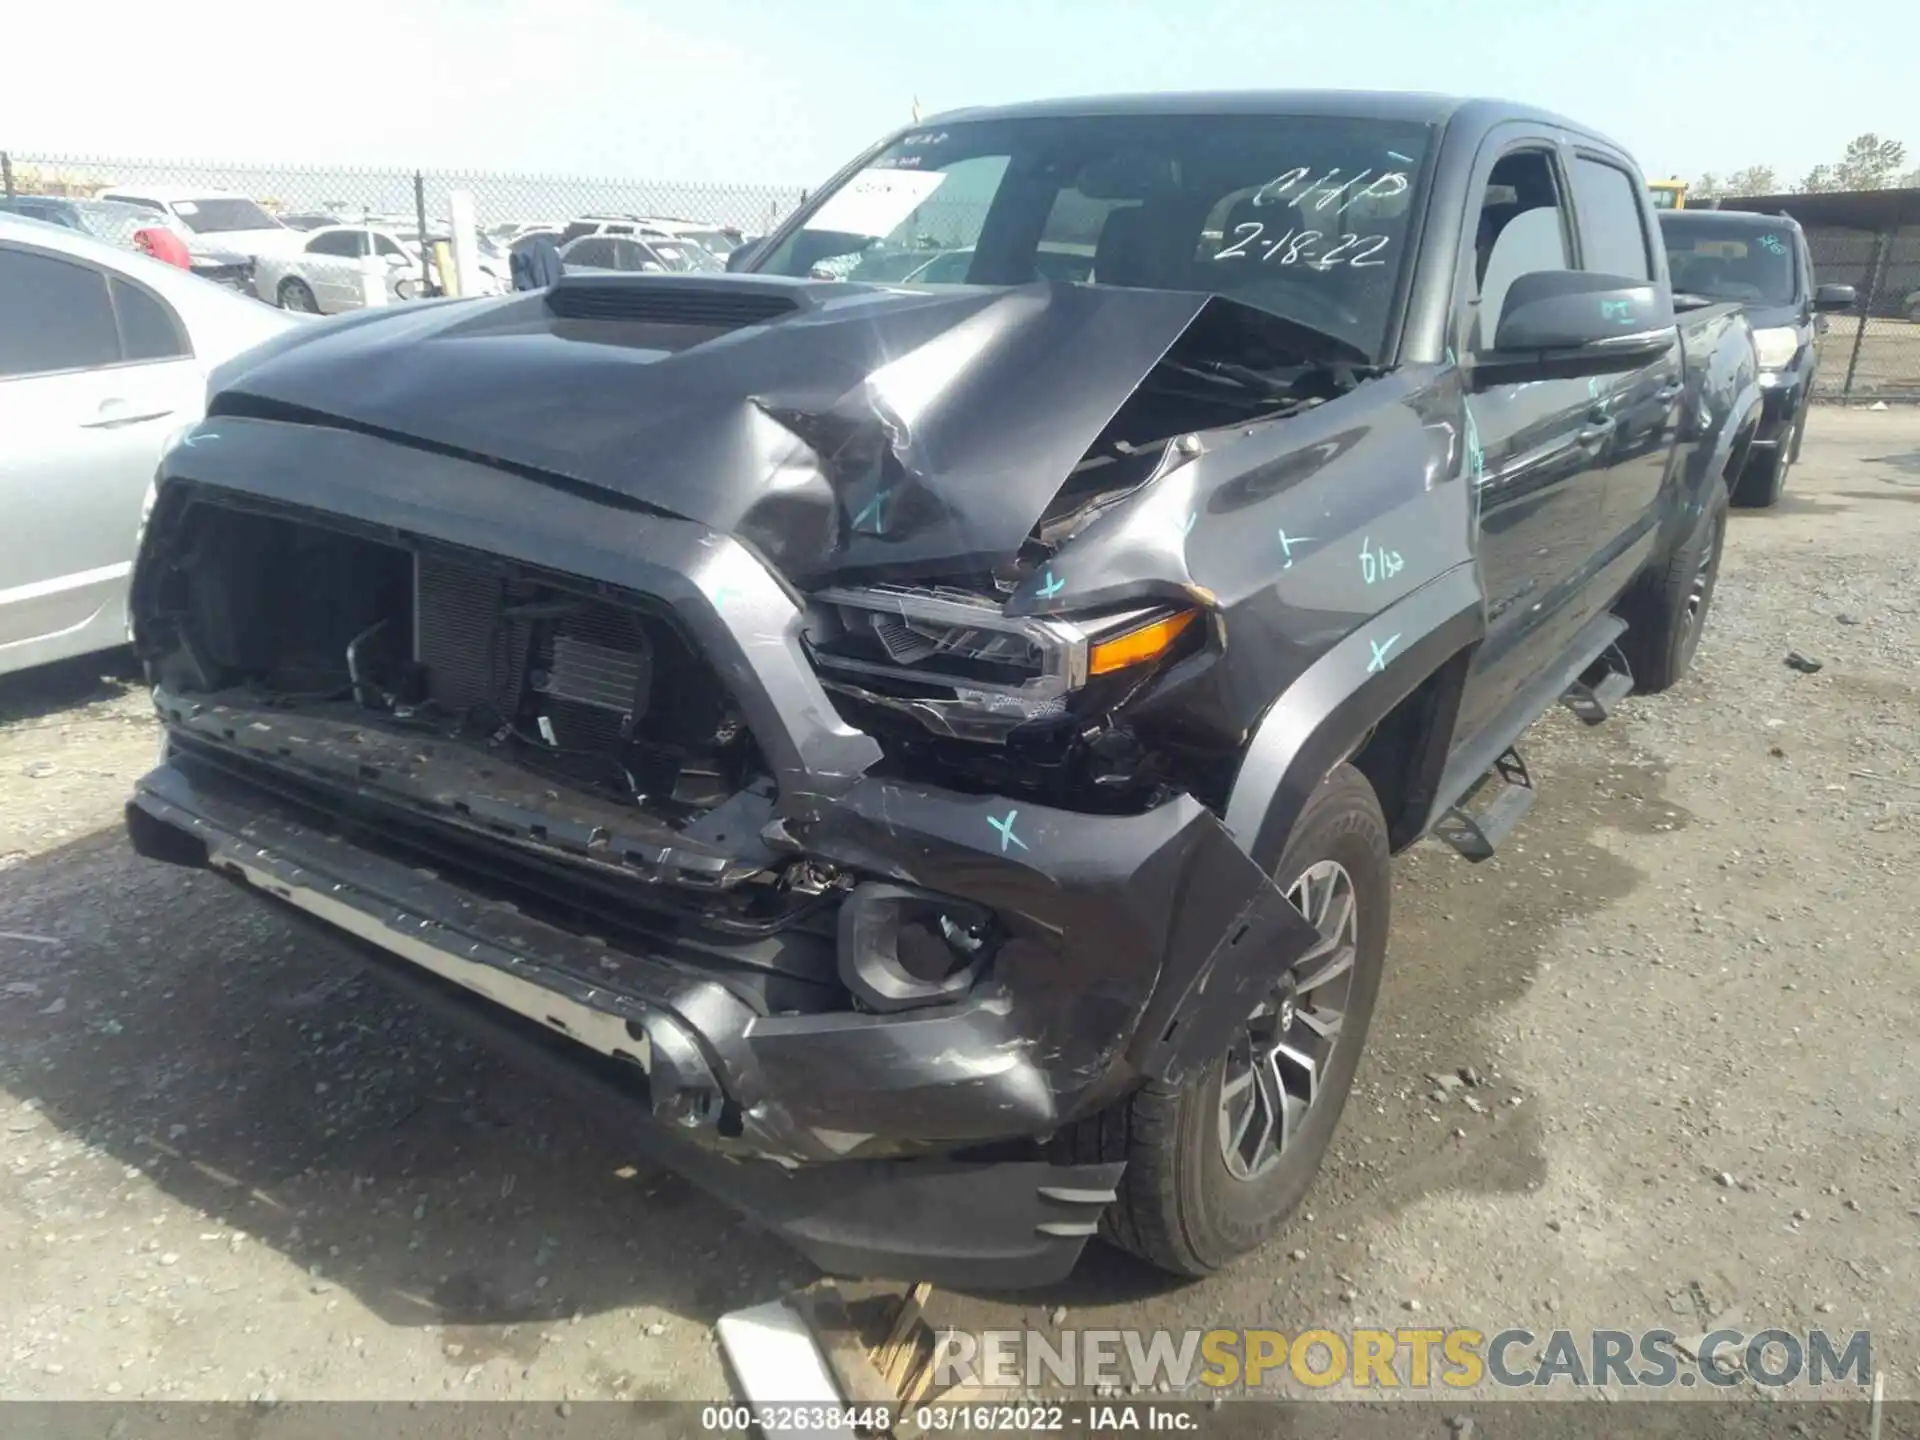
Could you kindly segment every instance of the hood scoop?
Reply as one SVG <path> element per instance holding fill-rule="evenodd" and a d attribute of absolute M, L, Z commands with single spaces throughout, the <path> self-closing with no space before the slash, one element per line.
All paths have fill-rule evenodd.
<path fill-rule="evenodd" d="M 565 320 L 682 325 L 724 331 L 768 323 L 801 309 L 800 302 L 788 287 L 749 283 L 722 283 L 674 277 L 565 275 L 547 291 L 546 304 L 551 314 Z"/>

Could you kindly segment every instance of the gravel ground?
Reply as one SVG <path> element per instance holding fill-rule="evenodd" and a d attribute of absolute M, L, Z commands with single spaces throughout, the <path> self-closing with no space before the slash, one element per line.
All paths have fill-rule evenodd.
<path fill-rule="evenodd" d="M 1595 731 L 1556 713 L 1526 745 L 1542 796 L 1500 858 L 1475 868 L 1430 845 L 1402 860 L 1392 958 L 1358 1088 L 1324 1175 L 1288 1234 L 1228 1274 L 1182 1288 L 1098 1247 L 1068 1284 L 1042 1296 L 937 1295 L 939 1323 L 1038 1327 L 1400 1323 L 1598 1327 L 1871 1327 L 1890 1395 L 1920 1395 L 1920 1066 L 1914 868 L 1919 830 L 1920 413 L 1820 410 L 1782 506 L 1734 516 L 1723 579 L 1696 676 L 1668 696 L 1633 701 Z M 617 1140 L 216 881 L 136 860 L 117 830 L 122 797 L 152 756 L 156 734 L 137 690 L 73 670 L 0 688 L 0 1395 L 19 1398 L 716 1398 L 727 1390 L 709 1331 L 718 1314 L 809 1280 L 805 1265 L 675 1180 L 634 1164 Z M 1480 1083 L 1443 1090 L 1430 1078 L 1466 1068 Z M 1825 662 L 1815 675 L 1785 666 L 1789 649 Z"/>

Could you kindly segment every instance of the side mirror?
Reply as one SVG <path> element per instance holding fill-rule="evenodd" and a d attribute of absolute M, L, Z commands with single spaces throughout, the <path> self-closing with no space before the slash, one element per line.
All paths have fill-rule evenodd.
<path fill-rule="evenodd" d="M 1822 284 L 1817 286 L 1813 301 L 1814 309 L 1819 312 L 1847 310 L 1853 309 L 1857 302 L 1855 287 L 1841 284 Z"/>
<path fill-rule="evenodd" d="M 1519 383 L 1623 373 L 1655 361 L 1678 343 L 1672 297 L 1668 289 L 1640 279 L 1579 271 L 1544 271 L 1521 275 L 1509 285 L 1497 327 L 1493 351 L 1475 358 L 1476 384 Z"/>
<path fill-rule="evenodd" d="M 743 272 L 754 258 L 760 248 L 757 243 L 741 245 L 729 252 L 725 259 L 725 269 L 729 272 Z"/>

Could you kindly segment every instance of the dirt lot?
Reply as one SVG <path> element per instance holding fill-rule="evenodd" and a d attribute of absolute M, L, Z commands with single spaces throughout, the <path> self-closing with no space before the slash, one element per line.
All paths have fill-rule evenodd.
<path fill-rule="evenodd" d="M 1128 1325 L 1396 1323 L 1563 1326 L 1871 1327 L 1890 1396 L 1920 1394 L 1920 1031 L 1915 860 L 1920 851 L 1920 411 L 1819 411 L 1787 500 L 1772 514 L 1738 514 L 1698 676 L 1588 732 L 1556 714 L 1527 746 L 1543 795 L 1506 853 L 1477 869 L 1430 845 L 1404 858 L 1390 970 L 1357 1093 L 1324 1176 L 1289 1234 L 1229 1275 L 1180 1289 L 1101 1249 L 1063 1289 L 1039 1297 L 939 1296 L 938 1319 L 960 1325 Z M 288 931 L 221 882 L 137 861 L 118 833 L 119 803 L 156 743 L 139 693 L 44 677 L 0 693 L 0 1394 L 10 1397 L 561 1398 L 724 1395 L 710 1328 L 720 1312 L 807 1280 L 806 1267 L 672 1178 L 632 1168 L 618 1141 Z M 1482 1083 L 1434 1100 L 1436 1075 L 1471 1066 Z M 1793 649 L 1825 662 L 1812 676 L 1782 663 Z"/>

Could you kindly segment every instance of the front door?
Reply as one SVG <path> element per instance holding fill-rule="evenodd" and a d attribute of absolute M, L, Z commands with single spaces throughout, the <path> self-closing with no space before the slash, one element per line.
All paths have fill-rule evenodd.
<path fill-rule="evenodd" d="M 1491 719 L 1524 683 L 1563 652 L 1587 616 L 1582 607 L 1604 491 L 1594 466 L 1605 437 L 1586 380 L 1555 380 L 1470 389 L 1467 401 L 1479 457 L 1476 485 L 1481 569 L 1488 603 L 1488 632 L 1469 681 L 1456 734 L 1463 741 Z M 1554 148 L 1544 141 L 1501 150 L 1496 143 L 1481 161 L 1478 182 L 1483 201 L 1466 239 L 1469 255 L 1457 298 L 1456 335 L 1469 381 L 1475 354 L 1491 351 L 1506 290 L 1521 274 L 1573 268 L 1572 217 Z"/>

